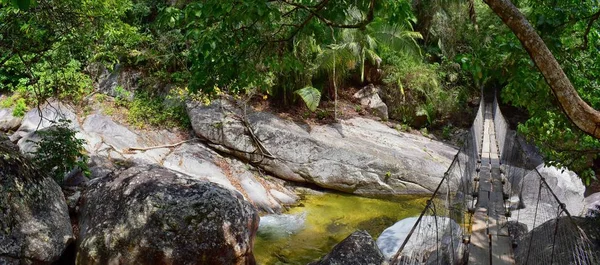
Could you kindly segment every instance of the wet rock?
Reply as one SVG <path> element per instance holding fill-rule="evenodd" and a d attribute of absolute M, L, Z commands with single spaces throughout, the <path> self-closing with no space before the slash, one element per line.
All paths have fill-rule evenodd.
<path fill-rule="evenodd" d="M 80 234 L 78 241 L 78 264 L 190 264 L 255 264 L 252 252 L 254 235 L 258 226 L 259 218 L 256 210 L 235 192 L 216 184 L 200 180 L 165 169 L 154 166 L 135 166 L 122 172 L 115 178 L 108 177 L 92 180 L 82 197 L 83 202 L 79 218 Z"/>
<path fill-rule="evenodd" d="M 305 228 L 305 224 L 307 212 L 303 212 L 298 214 L 271 214 L 260 217 L 260 222 L 258 230 L 258 234 L 263 237 L 275 238 L 279 238 L 288 236 L 296 233 L 300 231 Z"/>
<path fill-rule="evenodd" d="M 32 166 L 30 162 L 19 153 L 14 146 L 10 146 L 6 141 L 1 141 L 0 146 L 0 264 L 50 264 L 59 258 L 67 246 L 73 239 L 72 231 L 66 203 L 60 188 L 53 179 L 38 171 Z"/>
<path fill-rule="evenodd" d="M 335 246 L 331 252 L 316 262 L 311 263 L 308 265 L 382 265 L 385 259 L 372 237 L 365 231 L 357 231 L 352 234 Z"/>
<path fill-rule="evenodd" d="M 282 209 L 282 205 L 294 204 L 298 199 L 296 195 L 281 185 L 274 181 L 261 181 L 259 176 L 256 176 L 256 170 L 252 170 L 253 167 L 234 159 L 226 159 L 204 145 L 200 144 L 185 143 L 176 148 L 163 159 L 162 165 L 167 168 L 183 173 L 196 178 L 218 183 L 229 189 L 239 191 L 248 200 L 259 209 L 267 213 L 280 213 Z M 272 194 L 277 194 L 281 199 L 278 198 Z M 270 192 L 275 189 L 276 193 Z"/>
<path fill-rule="evenodd" d="M 216 155 L 215 153 L 203 146 L 185 143 L 176 148 L 164 159 L 163 164 L 164 167 L 183 173 L 192 177 L 217 183 L 227 188 L 234 190 L 235 188 L 221 168 L 212 162 Z"/>
<path fill-rule="evenodd" d="M 363 195 L 372 195 L 376 196 L 401 194 L 429 193 L 434 190 L 457 150 L 448 145 L 419 136 L 400 133 L 379 122 L 360 118 L 355 118 L 332 125 L 316 126 L 309 132 L 304 128 L 290 121 L 283 120 L 269 113 L 247 111 L 247 119 L 253 130 L 253 134 L 272 155 L 263 155 L 239 118 L 243 112 L 228 101 L 216 101 L 213 105 L 205 106 L 193 104 L 188 105 L 188 113 L 192 121 L 192 125 L 197 135 L 208 141 L 212 148 L 234 155 L 244 161 L 252 161 L 271 174 L 284 180 L 312 183 L 325 188 Z"/>
<path fill-rule="evenodd" d="M 277 199 L 280 203 L 288 205 L 294 204 L 299 200 L 298 196 L 292 193 L 286 193 L 279 191 L 275 189 L 270 189 L 269 191 L 272 196 Z"/>

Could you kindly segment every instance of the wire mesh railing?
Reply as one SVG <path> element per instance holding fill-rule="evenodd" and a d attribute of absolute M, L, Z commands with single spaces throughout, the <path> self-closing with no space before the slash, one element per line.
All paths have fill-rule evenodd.
<path fill-rule="evenodd" d="M 495 96 L 491 107 L 495 134 L 500 160 L 500 173 L 503 180 L 503 196 L 506 213 L 508 230 L 511 235 L 515 264 L 578 264 L 585 265 L 600 264 L 598 247 L 587 236 L 577 223 L 581 220 L 570 216 L 570 206 L 563 203 L 538 169 L 541 157 L 534 148 L 528 145 L 510 128 L 501 111 Z M 421 213 L 414 223 L 397 252 L 390 260 L 390 264 L 465 264 L 468 256 L 468 244 L 471 233 L 473 212 L 477 203 L 476 191 L 472 181 L 478 176 L 482 148 L 486 104 L 482 97 L 476 117 L 460 148 L 447 171 Z"/>
<path fill-rule="evenodd" d="M 498 145 L 501 152 L 501 172 L 507 180 L 503 190 L 508 194 L 506 204 L 509 209 L 509 225 L 519 227 L 528 232 L 521 236 L 512 234 L 513 239 L 514 255 L 516 264 L 590 264 L 600 264 L 597 246 L 587 236 L 570 213 L 578 206 L 563 203 L 557 194 L 549 184 L 547 179 L 539 170 L 543 166 L 541 157 L 534 148 L 528 145 L 515 132 L 510 130 L 508 124 L 503 116 L 496 98 L 493 103 L 495 131 L 498 137 Z"/>
<path fill-rule="evenodd" d="M 461 147 L 444 176 L 410 231 L 400 248 L 390 260 L 390 264 L 461 264 L 464 259 L 466 251 L 466 246 L 463 241 L 464 236 L 470 234 L 471 220 L 467 210 L 475 206 L 472 181 L 475 176 L 481 145 L 485 109 L 482 99 L 473 124 L 465 136 Z"/>

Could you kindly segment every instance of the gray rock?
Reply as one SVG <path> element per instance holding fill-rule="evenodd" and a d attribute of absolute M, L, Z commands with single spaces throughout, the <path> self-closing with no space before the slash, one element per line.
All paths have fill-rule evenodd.
<path fill-rule="evenodd" d="M 520 195 L 521 199 L 520 204 L 522 208 L 511 213 L 514 218 L 518 217 L 517 221 L 526 225 L 531 230 L 547 221 L 557 217 L 559 204 L 549 190 L 544 186 L 540 193 L 540 179 L 535 171 L 530 171 L 521 181 L 516 187 L 521 189 Z M 584 214 L 584 197 L 585 187 L 580 179 L 574 172 L 566 170 L 561 170 L 554 167 L 547 167 L 543 164 L 537 167 L 541 175 L 544 177 L 550 188 L 561 202 L 565 204 L 566 208 L 572 216 L 578 216 Z"/>
<path fill-rule="evenodd" d="M 462 229 L 454 220 L 446 217 L 424 216 L 415 231 L 403 249 L 401 255 L 403 260 L 415 260 L 426 261 L 426 264 L 461 264 L 463 257 Z M 402 220 L 390 227 L 384 230 L 377 240 L 377 245 L 381 250 L 386 259 L 392 258 L 400 248 L 414 225 L 418 219 L 417 217 L 410 217 Z M 438 241 L 441 241 L 441 249 L 438 249 Z M 438 263 L 438 258 L 441 259 Z"/>
<path fill-rule="evenodd" d="M 294 203 L 298 198 L 291 192 L 286 189 L 282 186 L 273 181 L 261 181 L 255 175 L 252 167 L 239 161 L 225 158 L 201 144 L 185 143 L 176 148 L 163 159 L 161 163 L 165 167 L 175 171 L 183 173 L 196 178 L 209 181 L 220 184 L 229 189 L 238 191 L 245 196 L 245 198 L 262 211 L 269 213 L 277 213 L 281 212 L 282 208 L 281 204 L 289 204 Z M 266 190 L 275 189 L 284 194 L 288 194 L 289 200 L 282 202 Z"/>
<path fill-rule="evenodd" d="M 98 138 L 97 140 L 85 138 L 92 145 L 96 146 L 99 141 L 108 144 L 112 148 L 119 149 L 116 151 L 121 151 L 124 149 L 131 147 L 144 147 L 139 139 L 138 135 L 130 130 L 126 127 L 115 122 L 110 117 L 100 114 L 92 114 L 85 119 L 82 127 L 83 131 L 91 137 Z"/>
<path fill-rule="evenodd" d="M 516 221 L 509 221 L 506 223 L 508 230 L 509 236 L 511 237 L 511 241 L 516 245 L 512 245 L 515 246 L 522 240 L 523 236 L 527 234 L 528 230 L 527 225 L 520 223 Z"/>
<path fill-rule="evenodd" d="M 0 109 L 0 131 L 6 132 L 9 131 L 15 130 L 20 126 L 22 119 L 23 118 L 17 118 L 12 115 L 13 109 Z"/>
<path fill-rule="evenodd" d="M 262 185 L 254 176 L 251 172 L 247 171 L 242 175 L 238 175 L 240 178 L 240 185 L 241 187 L 247 195 L 249 200 L 253 202 L 254 205 L 263 210 L 270 213 L 281 212 L 281 205 L 276 201 L 273 198 Z"/>
<path fill-rule="evenodd" d="M 253 240 L 259 221 L 257 211 L 234 192 L 212 183 L 177 174 L 167 169 L 151 166 L 135 166 L 124 171 L 115 178 L 109 177 L 90 181 L 90 185 L 83 195 L 81 211 L 79 218 L 80 234 L 78 242 L 77 264 L 224 264 L 255 264 L 252 252 Z"/>
<path fill-rule="evenodd" d="M 310 133 L 295 123 L 282 120 L 269 113 L 248 111 L 247 119 L 255 135 L 273 156 L 262 156 L 243 123 L 236 116 L 241 116 L 242 111 L 226 101 L 218 101 L 209 106 L 188 104 L 188 111 L 194 130 L 198 136 L 208 140 L 212 147 L 258 165 L 274 176 L 291 181 L 313 183 L 322 187 L 362 195 L 384 195 L 430 193 L 435 189 L 457 150 L 454 147 L 419 136 L 400 133 L 379 122 L 360 118 L 354 118 L 334 125 L 315 126 Z"/>
<path fill-rule="evenodd" d="M 128 69 L 123 69 L 120 64 L 116 64 L 112 72 L 110 72 L 104 67 L 100 65 L 96 65 L 94 69 L 90 69 L 93 77 L 96 81 L 97 90 L 105 94 L 115 97 L 124 97 L 127 99 L 133 99 L 133 93 L 137 88 L 142 76 L 140 71 Z M 117 87 L 122 87 L 120 92 Z"/>
<path fill-rule="evenodd" d="M 597 243 L 600 238 L 600 220 L 589 218 L 574 217 L 570 219 L 569 217 L 563 217 L 550 220 L 537 227 L 522 237 L 514 251 L 514 255 L 516 264 L 545 264 L 552 265 L 575 264 L 597 264 L 600 259 L 600 247 Z"/>
<path fill-rule="evenodd" d="M 585 207 L 584 211 L 586 216 L 592 216 L 597 215 L 600 211 L 600 192 L 596 192 L 584 198 Z"/>
<path fill-rule="evenodd" d="M 377 116 L 384 120 L 388 120 L 388 108 L 386 104 L 382 100 L 379 95 L 380 90 L 372 85 L 374 84 L 369 84 L 369 85 L 360 90 L 353 95 L 354 98 L 359 99 L 362 106 L 367 107 L 373 110 Z"/>
<path fill-rule="evenodd" d="M 372 237 L 365 231 L 357 231 L 352 234 L 335 246 L 331 252 L 316 262 L 310 263 L 310 265 L 379 265 L 384 263 L 385 259 Z"/>
<path fill-rule="evenodd" d="M 300 198 L 296 195 L 292 193 L 284 193 L 275 189 L 270 189 L 269 191 L 272 196 L 277 199 L 280 203 L 288 205 L 295 204 L 299 199 Z"/>
<path fill-rule="evenodd" d="M 28 160 L 19 153 L 14 146 L 8 146 L 4 140 L 0 146 L 0 264 L 50 264 L 59 258 L 68 245 L 73 239 L 72 230 L 67 207 L 61 188 L 50 178 L 44 174 L 35 170 Z"/>
<path fill-rule="evenodd" d="M 19 146 L 23 145 L 27 142 L 26 139 L 20 139 L 28 137 L 29 139 L 34 138 L 35 131 L 44 129 L 53 126 L 57 122 L 62 119 L 71 121 L 70 126 L 71 129 L 79 130 L 79 125 L 77 121 L 77 117 L 74 113 L 73 109 L 69 106 L 57 101 L 50 101 L 42 105 L 41 105 L 39 111 L 37 108 L 33 109 L 26 113 L 18 130 L 14 134 L 10 136 L 11 141 L 19 141 Z"/>
<path fill-rule="evenodd" d="M 278 179 L 262 177 L 254 167 L 253 167 L 235 159 L 223 158 L 217 160 L 212 160 L 216 163 L 225 164 L 229 172 L 230 178 L 235 183 L 239 183 L 239 191 L 243 193 L 249 201 L 250 201 L 258 208 L 268 213 L 280 213 L 283 209 L 282 205 L 287 205 L 294 204 L 299 198 L 295 194 L 284 187 Z M 278 197 L 270 191 L 274 190 L 283 195 Z"/>
<path fill-rule="evenodd" d="M 40 135 L 36 131 L 30 133 L 24 134 L 22 138 L 17 142 L 17 145 L 22 153 L 27 156 L 31 156 L 31 154 L 37 150 L 37 144 L 41 139 Z M 53 127 L 47 127 L 49 128 L 45 128 L 38 130 L 41 131 L 45 131 Z"/>
<path fill-rule="evenodd" d="M 219 184 L 231 190 L 235 190 L 235 188 L 220 167 L 213 163 L 216 154 L 205 147 L 200 145 L 188 144 L 186 143 L 174 149 L 163 161 L 163 166 L 169 169 L 174 170 L 198 179 L 205 180 Z"/>

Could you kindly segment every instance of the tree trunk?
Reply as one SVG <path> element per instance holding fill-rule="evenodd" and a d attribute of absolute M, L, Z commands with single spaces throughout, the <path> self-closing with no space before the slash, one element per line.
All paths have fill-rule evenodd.
<path fill-rule="evenodd" d="M 592 108 L 584 101 L 581 98 L 555 58 L 535 30 L 521 12 L 514 6 L 510 0 L 484 0 L 485 3 L 493 10 L 514 33 L 527 51 L 537 67 L 540 71 L 553 92 L 558 101 L 560 106 L 569 119 L 580 129 L 584 132 L 600 140 L 600 112 Z"/>
<path fill-rule="evenodd" d="M 429 0 L 412 0 L 412 6 L 417 19 L 416 25 L 415 26 L 415 30 L 421 34 L 425 43 L 430 43 L 430 30 L 434 17 L 435 13 L 437 13 L 439 6 L 433 3 Z"/>

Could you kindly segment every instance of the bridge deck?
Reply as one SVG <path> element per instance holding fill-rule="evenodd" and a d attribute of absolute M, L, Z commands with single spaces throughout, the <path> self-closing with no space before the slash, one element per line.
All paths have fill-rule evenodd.
<path fill-rule="evenodd" d="M 476 208 L 473 217 L 471 238 L 469 248 L 469 260 L 468 264 L 478 265 L 501 264 L 515 264 L 512 249 L 511 242 L 506 224 L 505 207 L 503 192 L 503 175 L 500 170 L 500 163 L 498 145 L 497 145 L 491 106 L 487 106 L 485 110 L 483 140 L 479 178 L 475 183 L 476 190 L 478 195 Z"/>

